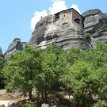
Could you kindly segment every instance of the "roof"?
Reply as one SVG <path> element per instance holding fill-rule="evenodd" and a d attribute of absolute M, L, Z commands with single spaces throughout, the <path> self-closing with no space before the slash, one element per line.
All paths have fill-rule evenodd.
<path fill-rule="evenodd" d="M 77 12 L 81 17 L 83 17 L 80 13 L 73 8 L 68 8 L 70 9 L 63 10 L 59 12 L 54 14 L 55 15 L 65 12 L 72 11 L 73 10 Z"/>

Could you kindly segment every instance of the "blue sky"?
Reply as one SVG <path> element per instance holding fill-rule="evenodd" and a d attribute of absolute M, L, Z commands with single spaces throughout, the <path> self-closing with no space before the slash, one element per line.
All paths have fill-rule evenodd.
<path fill-rule="evenodd" d="M 6 51 L 9 45 L 13 40 L 15 38 L 19 38 L 24 42 L 28 42 L 31 37 L 33 29 L 35 24 L 38 20 L 41 14 L 45 15 L 44 16 L 48 14 L 48 12 L 54 14 L 54 12 L 56 12 L 61 9 L 69 8 L 72 6 L 82 13 L 89 9 L 93 9 L 97 8 L 102 10 L 103 12 L 107 13 L 107 1 L 105 0 L 0 0 L 0 46 L 4 52 Z"/>

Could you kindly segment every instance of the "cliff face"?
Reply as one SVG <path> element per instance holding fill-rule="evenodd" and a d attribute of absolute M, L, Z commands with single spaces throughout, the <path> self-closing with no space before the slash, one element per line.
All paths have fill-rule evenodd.
<path fill-rule="evenodd" d="M 4 56 L 3 55 L 1 47 L 0 48 L 0 57 Z"/>
<path fill-rule="evenodd" d="M 96 9 L 92 10 L 89 10 L 82 14 L 83 15 L 85 19 L 84 24 L 84 32 L 89 32 L 91 35 L 91 43 L 94 48 L 97 41 L 99 41 L 107 43 L 107 14 L 106 13 L 102 13 L 100 10 Z"/>
<path fill-rule="evenodd" d="M 73 47 L 75 48 L 86 49 L 90 47 L 94 47 L 96 46 L 96 42 L 99 41 L 107 43 L 107 15 L 106 13 L 102 13 L 99 9 L 89 10 L 83 13 L 82 16 L 77 12 L 73 9 L 67 9 L 69 10 L 62 11 L 53 15 L 49 15 L 43 18 L 36 24 L 35 29 L 32 34 L 32 36 L 29 42 L 29 44 L 33 46 L 33 47 L 42 48 L 42 49 L 46 48 L 49 44 L 54 43 L 66 50 L 67 49 L 69 49 Z M 8 48 L 5 54 L 5 57 L 8 58 L 12 52 L 20 50 L 22 50 L 25 43 L 21 42 L 21 40 L 17 38 L 13 40 L 13 41 Z M 84 36 L 84 32 L 89 32 L 91 35 L 91 37 L 89 41 L 86 41 L 85 37 Z M 2 52 L 0 49 L 0 54 L 2 54 Z M 84 29 L 83 27 L 84 24 Z M 88 43 L 89 42 L 91 43 Z"/>
<path fill-rule="evenodd" d="M 89 10 L 82 14 L 83 15 L 85 19 L 84 24 L 84 31 L 87 32 L 95 32 L 95 27 L 99 24 L 100 20 L 101 18 L 102 20 L 102 12 L 100 10 L 96 9 L 94 10 Z"/>
<path fill-rule="evenodd" d="M 83 33 L 82 25 L 83 19 L 82 21 L 82 16 L 80 16 L 77 12 L 77 16 L 76 14 L 75 19 L 73 18 L 69 19 L 69 17 L 70 17 L 68 13 L 63 15 L 62 14 L 58 16 L 59 12 L 58 14 L 52 16 L 53 15 L 50 15 L 42 19 L 36 24 L 35 29 L 29 42 L 29 44 L 30 44 L 35 47 L 42 48 L 46 48 L 46 46 L 52 43 L 54 43 L 66 50 L 67 49 L 74 47 L 76 48 L 77 46 L 77 48 L 86 49 L 87 46 L 86 45 L 85 38 L 84 40 Z M 60 17 L 62 18 L 58 18 L 60 19 L 56 21 L 56 17 Z M 80 23 L 79 21 L 76 17 L 80 18 Z M 76 19 L 76 22 L 74 22 L 70 20 L 75 20 Z M 64 21 L 65 16 L 66 17 L 66 18 Z M 68 15 L 66 16 L 64 15 Z"/>
<path fill-rule="evenodd" d="M 9 45 L 7 50 L 5 54 L 5 58 L 7 58 L 8 59 L 13 52 L 22 50 L 23 48 L 23 44 L 19 38 L 15 38 L 11 44 Z"/>

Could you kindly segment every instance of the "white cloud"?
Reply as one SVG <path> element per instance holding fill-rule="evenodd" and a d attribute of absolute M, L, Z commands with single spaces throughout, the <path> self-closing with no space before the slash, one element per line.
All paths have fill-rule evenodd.
<path fill-rule="evenodd" d="M 80 13 L 80 11 L 77 4 L 72 4 L 71 8 L 73 8 Z"/>
<path fill-rule="evenodd" d="M 36 24 L 40 19 L 42 17 L 47 16 L 47 11 L 45 10 L 41 11 L 36 11 L 33 16 L 31 20 L 31 29 L 34 30 Z"/>
<path fill-rule="evenodd" d="M 65 1 L 66 0 L 51 0 L 52 4 L 51 5 L 48 9 L 49 10 L 37 11 L 35 12 L 34 15 L 31 20 L 31 29 L 34 30 L 36 23 L 40 20 L 41 16 L 43 17 L 48 15 L 48 12 L 50 14 L 54 14 L 60 11 L 67 9 L 67 7 Z M 79 12 L 80 14 L 79 8 L 78 10 L 78 5 L 76 4 L 72 4 L 71 8 L 73 8 Z"/>
<path fill-rule="evenodd" d="M 51 14 L 53 14 L 59 12 L 59 11 L 67 9 L 67 7 L 64 0 L 51 0 L 52 2 L 51 8 L 50 6 L 48 10 L 38 11 L 35 12 L 31 20 L 31 29 L 34 30 L 36 23 L 40 20 L 41 16 L 43 17 L 47 15 L 49 10 L 50 15 Z"/>
<path fill-rule="evenodd" d="M 64 0 L 52 0 L 53 2 L 51 6 L 52 7 L 49 7 L 50 14 L 54 14 L 60 11 L 67 9 L 67 7 Z"/>
<path fill-rule="evenodd" d="M 55 2 L 62 1 L 66 1 L 64 0 L 51 0 L 51 2 Z"/>

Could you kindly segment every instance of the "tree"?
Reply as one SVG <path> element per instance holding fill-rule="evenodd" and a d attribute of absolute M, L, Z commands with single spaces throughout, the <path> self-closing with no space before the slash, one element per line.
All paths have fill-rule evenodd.
<path fill-rule="evenodd" d="M 55 45 L 51 45 L 49 46 L 44 50 L 42 51 L 40 55 L 41 63 L 41 71 L 40 75 L 39 75 L 37 80 L 38 80 L 36 84 L 37 89 L 42 95 L 46 102 L 47 100 L 47 95 L 50 93 L 54 92 L 58 92 L 60 89 L 61 84 L 62 86 L 61 78 L 62 80 L 62 74 L 63 76 L 66 71 L 66 63 L 67 65 L 66 59 L 66 55 L 64 51 L 59 47 Z"/>
<path fill-rule="evenodd" d="M 2 70 L 4 66 L 6 61 L 5 61 L 4 57 L 0 57 L 0 88 L 4 88 L 5 83 L 4 82 L 4 78 Z"/>
<path fill-rule="evenodd" d="M 104 101 L 100 100 L 91 107 L 107 107 L 107 103 Z"/>
<path fill-rule="evenodd" d="M 92 97 L 92 93 L 93 95 L 91 88 L 92 90 L 92 86 L 93 84 L 91 83 L 90 76 L 92 74 L 93 70 L 93 66 L 89 63 L 84 61 L 78 60 L 79 61 L 75 61 L 75 63 L 71 66 L 67 75 L 66 76 L 66 77 L 69 82 L 70 86 L 72 90 L 72 91 L 71 95 L 72 94 L 74 98 L 74 102 L 75 106 L 79 106 L 81 107 L 85 105 L 85 107 L 87 107 L 91 106 L 94 101 Z"/>
<path fill-rule="evenodd" d="M 65 76 L 71 84 L 70 85 L 71 91 L 72 89 L 72 94 L 74 98 L 74 103 L 80 106 L 84 106 L 87 107 L 91 106 L 95 103 L 98 103 L 99 100 L 102 100 L 106 102 L 107 96 L 107 79 L 106 81 L 107 73 L 107 54 L 107 45 L 103 43 L 98 42 L 95 49 L 91 49 L 83 51 L 80 52 L 79 56 L 75 55 L 75 59 L 76 58 L 73 63 L 70 64 L 70 68 L 68 73 L 67 75 L 69 76 Z M 71 62 L 74 58 L 72 53 Z"/>
<path fill-rule="evenodd" d="M 35 85 L 35 81 L 36 81 L 35 79 L 38 72 L 39 65 L 38 56 L 39 55 L 38 51 L 31 47 L 27 45 L 26 45 L 22 51 L 14 53 L 11 57 L 10 60 L 9 64 L 4 68 L 4 75 L 6 79 L 7 87 L 9 89 L 17 89 L 17 88 L 21 90 L 21 92 L 22 90 L 24 94 L 29 93 L 29 99 L 32 99 L 32 91 Z"/>

